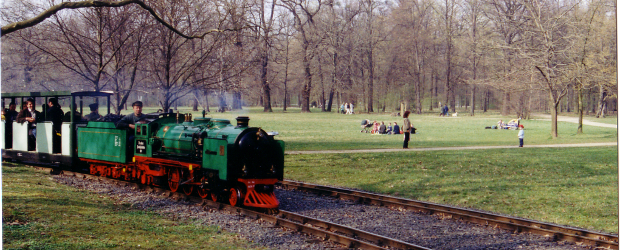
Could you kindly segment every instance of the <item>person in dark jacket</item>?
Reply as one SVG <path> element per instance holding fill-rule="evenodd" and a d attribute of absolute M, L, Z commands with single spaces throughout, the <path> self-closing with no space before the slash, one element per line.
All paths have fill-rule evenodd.
<path fill-rule="evenodd" d="M 63 117 L 64 113 L 59 104 L 57 98 L 50 98 L 48 101 L 48 108 L 46 112 L 46 120 L 52 122 L 53 134 L 52 140 L 53 144 L 53 153 L 61 153 L 61 127 L 63 121 Z"/>
<path fill-rule="evenodd" d="M 65 113 L 64 118 L 63 117 L 64 122 L 71 122 L 71 116 L 73 116 L 73 122 L 79 122 L 83 121 L 82 114 L 76 110 L 78 110 L 78 107 L 76 103 L 73 103 L 73 110 L 71 110 Z"/>
<path fill-rule="evenodd" d="M 396 123 L 398 122 L 395 122 L 393 128 L 393 134 L 398 134 L 402 133 L 400 132 L 400 128 L 398 124 Z"/>
<path fill-rule="evenodd" d="M 11 122 L 15 121 L 19 113 L 19 112 L 16 111 L 16 104 L 15 102 L 11 102 L 9 105 L 9 109 L 5 111 L 5 117 L 7 121 L 13 123 Z"/>
<path fill-rule="evenodd" d="M 22 124 L 25 122 L 28 122 L 28 151 L 32 151 L 36 149 L 36 124 L 41 121 L 42 121 L 42 117 L 40 112 L 34 109 L 34 99 L 29 98 L 26 103 L 26 107 L 17 115 L 16 121 Z"/>
<path fill-rule="evenodd" d="M 135 123 L 145 118 L 145 114 L 142 114 L 142 109 L 143 105 L 141 101 L 137 101 L 132 104 L 132 105 L 134 113 L 127 115 L 120 120 L 116 125 L 117 128 L 124 128 L 135 129 Z"/>
<path fill-rule="evenodd" d="M 5 142 L 6 148 L 12 148 L 13 127 L 13 121 L 15 121 L 19 113 L 19 112 L 16 111 L 16 103 L 12 101 L 9 105 L 9 109 L 5 110 L 4 117 L 6 121 L 5 126 L 6 134 L 5 138 Z"/>
<path fill-rule="evenodd" d="M 379 134 L 386 134 L 386 127 L 383 121 L 382 121 L 380 126 L 379 127 Z"/>
<path fill-rule="evenodd" d="M 102 117 L 98 112 L 98 105 L 97 103 L 93 103 L 89 105 L 89 107 L 91 111 L 92 112 L 84 117 L 84 118 L 89 121 L 95 121 L 101 118 Z"/>
<path fill-rule="evenodd" d="M 54 131 L 58 133 L 60 133 L 63 120 L 63 117 L 64 113 L 59 104 L 57 98 L 50 98 L 48 101 L 48 106 L 49 106 L 46 112 L 46 121 L 52 121 Z"/>

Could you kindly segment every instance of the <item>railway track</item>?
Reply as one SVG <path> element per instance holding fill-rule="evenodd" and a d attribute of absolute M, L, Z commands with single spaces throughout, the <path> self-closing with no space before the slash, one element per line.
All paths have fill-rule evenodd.
<path fill-rule="evenodd" d="M 407 209 L 432 214 L 438 214 L 455 219 L 485 225 L 494 226 L 516 232 L 528 232 L 554 238 L 552 240 L 561 240 L 586 244 L 599 247 L 604 247 L 612 249 L 618 249 L 618 236 L 616 235 L 602 233 L 568 227 L 542 222 L 509 216 L 506 216 L 464 208 L 445 205 L 370 193 L 361 191 L 323 186 L 287 180 L 281 182 L 282 187 L 315 193 L 342 199 L 354 200 L 360 203 Z"/>
<path fill-rule="evenodd" d="M 262 212 L 239 207 L 234 207 L 227 204 L 216 202 L 206 199 L 202 199 L 196 196 L 189 196 L 182 193 L 172 192 L 167 189 L 149 186 L 127 181 L 96 176 L 82 173 L 67 171 L 51 172 L 56 171 L 51 168 L 36 166 L 35 168 L 41 170 L 50 171 L 51 173 L 72 176 L 76 178 L 89 179 L 119 185 L 124 185 L 130 187 L 135 187 L 141 190 L 149 192 L 154 192 L 165 195 L 171 198 L 190 202 L 202 206 L 206 209 L 212 209 L 224 211 L 255 219 L 260 219 L 271 223 L 275 226 L 286 228 L 299 232 L 305 233 L 322 239 L 331 241 L 342 244 L 348 248 L 367 249 L 430 249 L 424 247 L 349 227 L 305 216 L 295 213 L 281 210 L 276 214 L 273 215 Z"/>

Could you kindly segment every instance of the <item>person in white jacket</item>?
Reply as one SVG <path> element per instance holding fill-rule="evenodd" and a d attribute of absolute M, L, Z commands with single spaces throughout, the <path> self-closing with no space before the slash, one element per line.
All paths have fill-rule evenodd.
<path fill-rule="evenodd" d="M 524 133 L 524 127 L 523 125 L 519 125 L 519 130 L 518 134 L 519 142 L 519 147 L 523 147 Z"/>

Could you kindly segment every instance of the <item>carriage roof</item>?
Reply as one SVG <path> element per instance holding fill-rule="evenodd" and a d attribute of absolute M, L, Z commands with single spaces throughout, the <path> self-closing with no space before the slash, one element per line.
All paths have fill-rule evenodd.
<path fill-rule="evenodd" d="M 23 92 L 5 93 L 1 93 L 1 98 L 22 97 L 50 97 L 73 96 L 90 96 L 95 97 L 100 96 L 107 97 L 113 94 L 109 92 L 87 91 L 74 92 L 68 91 L 48 91 L 46 92 Z"/>

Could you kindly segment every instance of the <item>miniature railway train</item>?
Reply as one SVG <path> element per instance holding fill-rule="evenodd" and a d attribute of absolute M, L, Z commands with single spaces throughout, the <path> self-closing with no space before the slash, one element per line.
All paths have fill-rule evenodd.
<path fill-rule="evenodd" d="M 36 141 L 29 141 L 28 122 L 2 121 L 2 160 L 9 160 L 49 164 L 68 169 L 85 171 L 91 174 L 137 182 L 148 185 L 168 187 L 174 192 L 182 192 L 188 195 L 194 193 L 203 198 L 228 202 L 232 205 L 272 209 L 277 209 L 279 204 L 274 194 L 274 185 L 283 178 L 284 156 L 284 142 L 273 138 L 278 133 L 268 133 L 260 128 L 249 127 L 249 117 L 237 117 L 237 126 L 232 125 L 229 120 L 204 117 L 193 119 L 191 114 L 157 113 L 145 114 L 132 130 L 116 128 L 115 122 L 121 118 L 110 113 L 110 93 L 100 92 L 78 92 L 56 91 L 46 92 L 1 93 L 3 109 L 7 101 L 24 103 L 25 98 L 34 98 L 35 102 L 46 103 L 41 106 L 44 116 L 49 98 L 58 98 L 75 112 L 65 117 L 60 135 L 53 135 L 52 122 L 44 121 L 36 123 Z M 94 121 L 86 121 L 80 118 L 83 104 L 97 103 L 103 107 L 107 104 L 107 115 Z"/>

